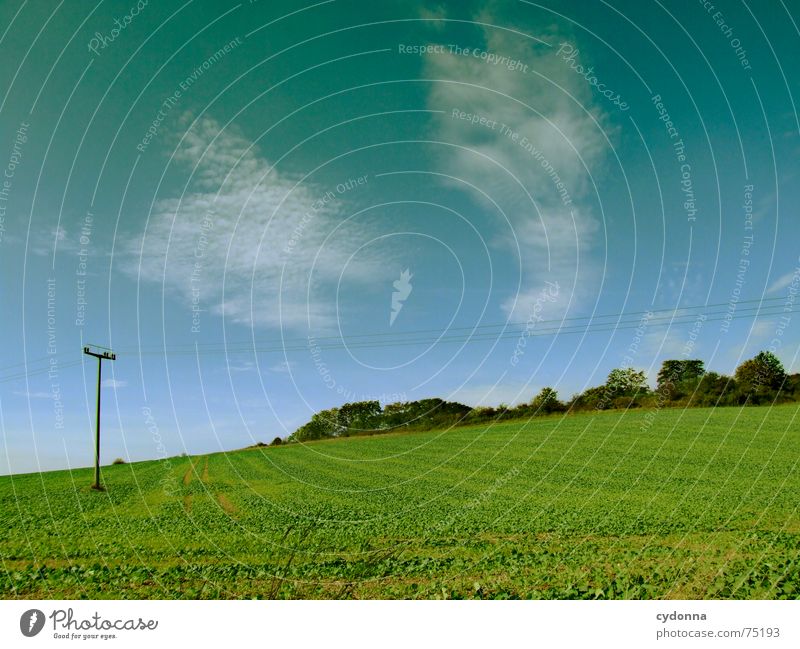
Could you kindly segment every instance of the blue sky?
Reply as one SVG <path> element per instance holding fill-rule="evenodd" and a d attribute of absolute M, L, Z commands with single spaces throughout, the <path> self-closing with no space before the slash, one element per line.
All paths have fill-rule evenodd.
<path fill-rule="evenodd" d="M 440 396 L 474 405 L 523 402 L 549 384 L 564 397 L 603 381 L 609 370 L 627 363 L 655 375 L 662 360 L 690 352 L 725 374 L 761 349 L 773 348 L 789 370 L 797 371 L 798 316 L 745 318 L 763 297 L 776 313 L 788 303 L 800 280 L 798 198 L 797 5 L 687 2 L 666 8 L 657 2 L 327 2 L 185 3 L 108 2 L 76 11 L 51 2 L 2 4 L 0 111 L 0 258 L 4 309 L 0 396 L 0 473 L 89 465 L 91 458 L 96 367 L 79 352 L 87 342 L 114 347 L 119 359 L 104 366 L 103 461 L 231 449 L 289 434 L 316 410 L 364 397 L 388 401 Z M 699 327 L 692 315 L 671 326 L 633 314 L 620 320 L 600 315 L 676 309 L 719 304 L 684 313 L 714 313 Z M 592 322 L 592 332 L 519 337 L 577 323 Z"/>

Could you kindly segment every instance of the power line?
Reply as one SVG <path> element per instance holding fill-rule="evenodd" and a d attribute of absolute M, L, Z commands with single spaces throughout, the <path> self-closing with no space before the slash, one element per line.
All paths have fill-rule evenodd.
<path fill-rule="evenodd" d="M 449 343 L 464 343 L 510 339 L 522 336 L 526 337 L 539 337 L 574 334 L 593 334 L 641 328 L 641 323 L 630 324 L 623 326 L 612 326 L 608 323 L 604 323 L 602 328 L 587 327 L 574 329 L 549 329 L 527 333 L 517 331 L 498 334 L 478 334 L 466 337 L 447 337 L 398 341 L 378 342 L 366 341 L 344 344 L 312 345 L 321 350 L 385 348 L 418 345 L 429 345 Z M 257 353 L 255 354 L 280 352 L 303 351 L 309 350 L 309 345 L 302 346 L 252 347 L 238 349 L 234 348 L 183 350 L 165 348 L 160 351 L 143 351 L 141 355 L 190 355 Z M 760 315 L 741 315 L 729 317 L 707 318 L 704 322 L 756 318 Z M 647 327 L 659 327 L 692 324 L 691 320 L 677 322 L 659 322 L 648 324 Z M 798 309 L 782 313 L 800 313 Z"/>
<path fill-rule="evenodd" d="M 675 313 L 675 317 L 693 317 L 701 314 L 678 314 L 679 311 L 705 309 L 730 305 L 726 302 L 722 303 L 643 311 L 635 311 L 544 320 L 538 320 L 537 324 L 544 324 L 568 322 L 587 320 L 587 324 L 592 324 L 593 320 L 661 313 Z M 314 336 L 316 341 L 335 340 L 351 340 L 357 338 L 364 338 L 396 336 L 409 336 L 417 334 L 441 332 L 441 328 L 386 332 L 381 332 L 340 336 Z M 503 323 L 487 324 L 464 327 L 449 327 L 446 331 L 470 331 L 480 329 L 526 327 L 528 322 L 507 322 Z M 237 345 L 252 345 L 253 341 L 243 341 L 241 342 L 205 343 L 201 342 L 171 345 L 173 349 L 185 348 L 193 352 L 195 348 L 222 346 L 227 349 Z M 747 304 L 780 301 L 780 304 L 769 304 L 762 306 L 737 309 L 737 311 L 759 311 L 783 307 L 784 297 L 740 301 L 736 304 Z M 256 340 L 255 344 L 282 344 L 288 342 L 307 342 L 307 338 L 287 338 L 267 340 Z M 129 352 L 152 349 L 161 350 L 163 346 L 154 345 L 126 348 Z M 778 313 L 766 313 L 763 315 L 779 315 L 783 310 Z M 610 325 L 613 323 L 595 323 L 599 325 Z"/>
<path fill-rule="evenodd" d="M 202 353 L 237 353 L 253 351 L 306 349 L 310 346 L 326 348 L 377 346 L 391 346 L 397 344 L 427 344 L 435 342 L 501 339 L 523 335 L 556 335 L 585 332 L 592 333 L 629 329 L 628 325 L 641 326 L 642 320 L 627 320 L 616 323 L 591 323 L 561 327 L 533 327 L 529 333 L 528 328 L 496 332 L 481 332 L 469 335 L 463 334 L 452 336 L 401 339 L 392 341 L 357 340 L 358 336 L 333 337 L 321 338 L 313 337 L 314 345 L 308 345 L 308 339 L 293 339 L 307 341 L 305 346 L 285 345 L 279 340 L 257 342 L 256 344 L 273 344 L 273 348 L 254 347 L 251 343 L 238 342 L 224 343 L 210 343 L 206 346 L 188 347 L 174 346 L 140 350 L 142 355 L 150 355 L 163 353 L 194 354 L 197 349 Z M 691 318 L 680 320 L 673 318 L 653 318 L 647 320 L 647 327 L 690 324 L 700 315 L 705 315 L 707 321 L 716 321 L 721 319 L 707 317 L 727 313 L 721 310 L 704 314 L 687 314 L 676 318 Z M 739 319 L 782 315 L 786 310 L 772 313 L 743 314 L 730 318 Z M 335 344 L 315 344 L 324 340 L 341 341 Z M 413 332 L 405 332 L 410 336 Z"/>
<path fill-rule="evenodd" d="M 731 315 L 726 311 L 715 311 L 677 314 L 678 311 L 690 311 L 728 305 L 728 303 L 689 306 L 676 309 L 664 309 L 536 321 L 531 328 L 527 323 L 509 323 L 445 329 L 442 336 L 413 338 L 413 336 L 442 331 L 441 329 L 423 329 L 400 332 L 366 334 L 347 336 L 312 337 L 315 344 L 309 345 L 309 338 L 291 338 L 256 341 L 255 347 L 252 341 L 224 343 L 196 343 L 189 347 L 182 345 L 143 347 L 122 347 L 117 349 L 144 356 L 158 355 L 259 354 L 283 352 L 308 351 L 310 346 L 323 350 L 389 348 L 408 346 L 482 342 L 515 338 L 583 334 L 588 335 L 634 329 L 644 326 L 648 328 L 692 324 L 699 316 L 705 316 L 705 322 L 763 318 L 800 312 L 800 309 L 786 309 L 780 304 L 744 308 Z M 0 377 L 2 383 L 45 374 L 55 367 L 59 370 L 73 367 L 82 363 L 81 359 L 51 365 L 52 354 L 29 362 L 10 365 L 0 371 L 47 361 L 47 366 Z M 599 319 L 616 317 L 622 318 L 667 312 L 673 315 L 649 318 L 645 321 L 641 318 L 611 322 L 595 322 Z M 472 331 L 504 326 L 505 332 L 480 331 L 476 333 L 448 335 L 449 331 Z M 766 298 L 762 300 L 741 301 L 737 304 L 751 304 L 779 300 L 784 298 Z M 555 327 L 541 327 L 542 324 L 570 322 L 574 323 L 582 320 L 586 322 Z M 370 340 L 387 335 L 395 336 L 395 340 Z M 707 317 L 722 314 L 726 316 L 719 318 Z M 284 344 L 301 342 L 305 344 Z"/>
<path fill-rule="evenodd" d="M 78 360 L 65 363 L 61 363 L 43 368 L 34 370 L 30 372 L 24 372 L 0 378 L 0 383 L 9 382 L 15 380 L 23 379 L 27 377 L 35 376 L 47 373 L 52 370 L 59 371 L 82 364 L 82 360 Z"/>

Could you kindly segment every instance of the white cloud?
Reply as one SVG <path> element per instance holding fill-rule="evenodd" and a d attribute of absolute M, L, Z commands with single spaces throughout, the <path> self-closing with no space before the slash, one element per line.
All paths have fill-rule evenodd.
<path fill-rule="evenodd" d="M 53 394 L 49 392 L 38 391 L 34 392 L 22 391 L 13 391 L 13 394 L 17 396 L 22 396 L 31 399 L 54 399 Z"/>
<path fill-rule="evenodd" d="M 106 379 L 102 381 L 102 387 L 109 388 L 118 389 L 126 387 L 128 385 L 127 381 L 114 379 Z"/>
<path fill-rule="evenodd" d="M 438 31 L 443 30 L 446 24 L 443 20 L 446 16 L 446 11 L 442 4 L 430 7 L 422 7 L 419 12 L 420 18 L 429 21 L 429 26 Z"/>
<path fill-rule="evenodd" d="M 796 270 L 785 274 L 780 277 L 771 284 L 767 290 L 767 293 L 772 294 L 779 292 L 791 286 L 794 279 L 798 274 L 798 270 Z"/>
<path fill-rule="evenodd" d="M 336 194 L 323 205 L 318 203 L 332 188 L 317 186 L 274 168 L 235 126 L 220 132 L 220 125 L 208 116 L 196 121 L 174 159 L 191 170 L 197 164 L 185 195 L 157 200 L 153 207 L 144 241 L 144 251 L 140 260 L 141 238 L 123 245 L 123 271 L 163 285 L 188 303 L 199 300 L 200 307 L 239 323 L 273 327 L 304 327 L 310 318 L 311 327 L 328 327 L 335 322 L 335 286 L 348 257 L 367 234 L 350 224 L 330 235 L 340 220 L 337 215 L 346 197 Z M 382 275 L 382 265 L 362 258 L 347 266 L 348 280 L 366 282 Z"/>
<path fill-rule="evenodd" d="M 237 364 L 229 364 L 227 369 L 231 372 L 236 373 L 244 372 L 255 371 L 256 367 L 254 361 L 244 361 Z"/>
<path fill-rule="evenodd" d="M 448 148 L 446 159 L 449 174 L 468 181 L 483 189 L 505 210 L 511 225 L 496 243 L 515 253 L 518 244 L 522 252 L 524 283 L 519 295 L 509 295 L 504 304 L 506 313 L 525 321 L 545 280 L 557 281 L 562 288 L 558 303 L 563 308 L 569 301 L 596 294 L 603 270 L 596 262 L 599 224 L 590 207 L 593 189 L 587 168 L 596 171 L 608 145 L 602 129 L 607 128 L 601 106 L 594 101 L 589 84 L 554 54 L 564 36 L 551 29 L 540 35 L 552 48 L 496 28 L 482 27 L 486 52 L 519 60 L 528 70 L 511 70 L 470 55 L 432 53 L 425 57 L 425 78 L 445 80 L 431 86 L 428 108 L 444 111 L 435 121 L 436 139 L 472 149 Z M 493 128 L 452 117 L 454 108 L 496 122 Z M 503 123 L 516 133 L 516 142 L 501 129 Z M 486 22 L 499 22 L 486 13 L 476 18 Z"/>
<path fill-rule="evenodd" d="M 270 367 L 269 370 L 276 373 L 288 373 L 294 370 L 297 364 L 293 361 L 283 361 Z"/>
<path fill-rule="evenodd" d="M 764 342 L 765 339 L 773 335 L 776 329 L 776 322 L 770 319 L 763 319 L 761 320 L 757 320 L 753 325 L 749 335 L 749 342 L 754 343 L 759 343 Z"/>
<path fill-rule="evenodd" d="M 41 230 L 36 230 L 32 232 L 31 239 L 29 244 L 31 253 L 38 256 L 52 256 L 55 248 L 60 253 L 75 252 L 80 248 L 70 239 L 66 230 L 63 226 L 51 227 L 49 231 Z"/>

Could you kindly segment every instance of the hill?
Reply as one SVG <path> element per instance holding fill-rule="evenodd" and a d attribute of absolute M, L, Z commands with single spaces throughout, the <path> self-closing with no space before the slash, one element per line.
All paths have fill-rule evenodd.
<path fill-rule="evenodd" d="M 5 598 L 154 597 L 310 597 L 795 598 L 800 596 L 800 511 L 800 437 L 797 423 L 800 405 L 776 407 L 610 412 L 551 417 L 439 431 L 350 438 L 104 467 L 105 492 L 90 491 L 91 469 L 0 477 L 1 554 L 0 591 Z"/>

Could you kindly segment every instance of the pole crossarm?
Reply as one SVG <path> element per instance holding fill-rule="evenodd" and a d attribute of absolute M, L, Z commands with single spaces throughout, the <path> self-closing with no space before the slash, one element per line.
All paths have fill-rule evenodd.
<path fill-rule="evenodd" d="M 83 349 L 84 353 L 85 354 L 104 360 L 116 360 L 116 354 L 111 351 L 93 352 L 89 346 L 85 346 Z"/>

